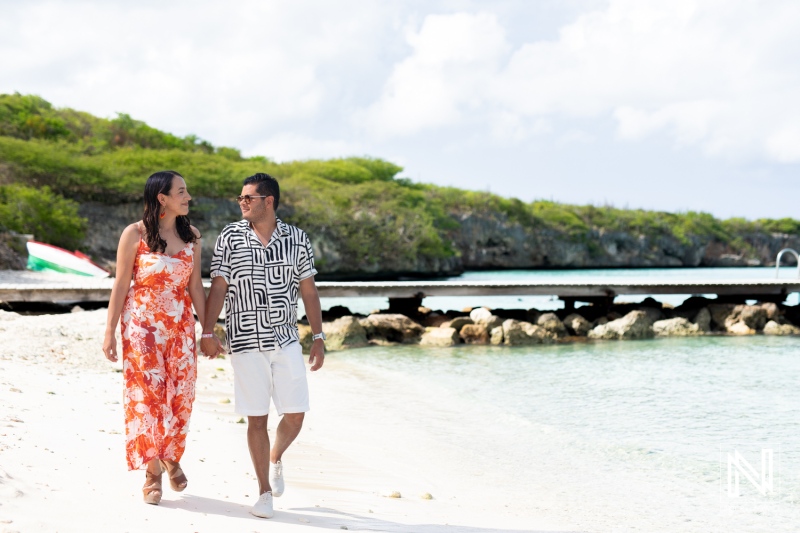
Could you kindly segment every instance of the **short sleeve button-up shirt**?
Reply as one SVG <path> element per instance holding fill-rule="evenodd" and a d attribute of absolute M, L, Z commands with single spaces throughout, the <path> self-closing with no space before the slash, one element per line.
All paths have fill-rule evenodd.
<path fill-rule="evenodd" d="M 248 221 L 243 220 L 226 226 L 217 239 L 211 266 L 211 278 L 222 276 L 228 284 L 225 305 L 227 334 L 229 347 L 232 353 L 240 353 L 250 351 L 267 351 L 284 347 L 299 340 L 297 325 L 297 303 L 300 281 L 317 274 L 314 264 L 312 248 L 307 235 L 300 229 L 277 220 L 277 226 L 265 248 Z"/>

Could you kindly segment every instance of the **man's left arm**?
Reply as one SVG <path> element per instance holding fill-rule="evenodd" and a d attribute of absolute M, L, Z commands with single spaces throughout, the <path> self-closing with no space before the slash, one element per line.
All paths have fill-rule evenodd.
<path fill-rule="evenodd" d="M 299 287 L 305 310 L 306 315 L 313 334 L 318 334 L 322 332 L 322 327 L 321 306 L 313 275 L 304 279 L 299 282 Z M 310 370 L 315 371 L 322 367 L 324 360 L 324 340 L 318 339 L 313 342 L 310 352 L 309 363 L 311 366 Z"/>

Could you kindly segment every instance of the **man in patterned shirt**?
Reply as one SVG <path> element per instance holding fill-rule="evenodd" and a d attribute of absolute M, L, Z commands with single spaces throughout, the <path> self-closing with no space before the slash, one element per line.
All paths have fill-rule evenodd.
<path fill-rule="evenodd" d="M 315 271 L 312 250 L 308 237 L 302 230 L 284 223 L 275 217 L 280 195 L 278 182 L 269 175 L 260 173 L 244 180 L 243 188 L 238 200 L 243 220 L 226 226 L 217 239 L 211 266 L 212 283 L 207 302 L 201 346 L 206 355 L 215 356 L 224 350 L 212 333 L 224 301 L 227 338 L 234 373 L 235 411 L 248 417 L 247 440 L 259 485 L 259 498 L 251 510 L 252 514 L 266 518 L 274 516 L 272 498 L 281 496 L 284 490 L 282 455 L 298 435 L 309 406 L 306 373 L 297 327 L 297 297 L 302 296 L 307 318 L 314 334 L 309 361 L 311 372 L 321 368 L 325 359 L 320 302 L 314 280 Z M 267 427 L 270 397 L 281 419 L 271 451 Z"/>

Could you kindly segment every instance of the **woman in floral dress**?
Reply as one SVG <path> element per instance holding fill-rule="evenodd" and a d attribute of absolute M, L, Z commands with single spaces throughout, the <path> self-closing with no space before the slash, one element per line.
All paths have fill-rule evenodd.
<path fill-rule="evenodd" d="M 122 232 L 117 254 L 117 271 L 109 303 L 107 324 L 103 348 L 105 356 L 112 361 L 117 361 L 116 327 L 121 318 L 127 465 L 129 470 L 146 469 L 146 481 L 143 490 L 145 503 L 158 504 L 162 496 L 161 473 L 166 471 L 173 489 L 180 492 L 187 486 L 187 480 L 179 464 L 184 451 L 190 415 L 195 395 L 196 369 L 195 321 L 192 311 L 192 304 L 197 315 L 203 318 L 205 311 L 205 293 L 202 285 L 200 267 L 200 233 L 190 224 L 187 216 L 191 199 L 184 180 L 176 171 L 164 171 L 151 175 L 145 184 L 143 220 L 130 225 Z"/>

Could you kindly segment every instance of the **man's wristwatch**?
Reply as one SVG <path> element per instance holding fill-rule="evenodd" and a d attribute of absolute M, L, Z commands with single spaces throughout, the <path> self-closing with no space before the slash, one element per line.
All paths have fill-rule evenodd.
<path fill-rule="evenodd" d="M 316 341 L 317 339 L 321 339 L 324 341 L 326 340 L 326 336 L 324 332 L 320 332 L 322 333 L 312 335 L 312 341 Z"/>

